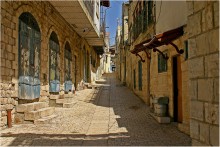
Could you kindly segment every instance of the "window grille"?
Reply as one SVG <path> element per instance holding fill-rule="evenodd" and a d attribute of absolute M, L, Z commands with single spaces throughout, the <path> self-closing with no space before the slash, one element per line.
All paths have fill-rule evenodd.
<path fill-rule="evenodd" d="M 167 60 L 163 58 L 164 57 L 160 54 L 158 54 L 158 73 L 166 72 L 167 70 Z M 167 56 L 167 53 L 166 52 L 162 54 L 166 55 L 164 56 Z"/>

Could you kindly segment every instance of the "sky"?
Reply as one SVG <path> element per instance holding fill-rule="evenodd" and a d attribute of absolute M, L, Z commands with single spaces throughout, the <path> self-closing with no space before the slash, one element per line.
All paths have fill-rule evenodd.
<path fill-rule="evenodd" d="M 115 40 L 117 25 L 117 18 L 121 19 L 120 20 L 120 24 L 121 24 L 122 12 L 121 13 L 122 9 L 122 5 L 124 1 L 125 2 L 129 0 L 110 0 L 110 7 L 107 11 L 106 9 L 106 27 L 110 27 L 105 29 L 107 30 L 105 31 L 110 32 L 110 45 L 114 45 L 115 44 Z"/>

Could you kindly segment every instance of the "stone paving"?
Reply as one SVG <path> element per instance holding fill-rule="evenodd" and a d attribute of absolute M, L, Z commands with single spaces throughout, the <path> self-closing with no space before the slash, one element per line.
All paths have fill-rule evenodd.
<path fill-rule="evenodd" d="M 38 125 L 30 124 L 14 125 L 13 128 L 1 130 L 1 146 L 15 146 L 19 145 L 26 146 L 71 146 L 75 145 L 79 146 L 83 145 L 84 146 L 117 146 L 121 145 L 144 146 L 151 146 L 155 145 L 160 146 L 173 146 L 180 145 L 182 146 L 187 145 L 187 146 L 191 145 L 191 140 L 189 136 L 180 132 L 174 124 L 158 124 L 150 115 L 150 109 L 136 96 L 127 88 L 121 85 L 115 78 L 113 74 L 109 74 L 104 77 L 107 82 L 97 89 L 88 89 L 80 91 L 76 94 L 78 95 L 76 99 L 77 103 L 73 108 L 56 108 L 55 113 L 59 116 L 50 124 L 44 124 Z"/>

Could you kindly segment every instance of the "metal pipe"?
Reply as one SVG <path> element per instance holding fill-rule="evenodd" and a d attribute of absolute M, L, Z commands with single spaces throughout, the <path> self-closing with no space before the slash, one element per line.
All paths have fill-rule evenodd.
<path fill-rule="evenodd" d="M 8 109 L 7 112 L 7 122 L 8 128 L 11 128 L 12 127 L 12 123 L 11 114 L 12 109 Z"/>

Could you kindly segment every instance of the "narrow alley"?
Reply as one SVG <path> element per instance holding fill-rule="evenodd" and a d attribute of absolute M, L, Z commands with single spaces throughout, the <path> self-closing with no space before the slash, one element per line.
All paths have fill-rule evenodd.
<path fill-rule="evenodd" d="M 164 124 L 162 125 L 156 122 L 152 116 L 150 116 L 150 108 L 143 103 L 138 97 L 134 95 L 132 91 L 121 85 L 119 81 L 116 79 L 114 74 L 106 74 L 103 78 L 107 81 L 104 83 L 103 81 L 97 89 L 86 89 L 79 92 L 75 98 L 77 103 L 71 108 L 55 108 L 55 112 L 58 116 L 49 124 L 40 124 L 36 125 L 32 124 L 25 124 L 15 125 L 9 129 L 1 130 L 1 146 L 15 146 L 19 145 L 26 146 L 66 146 L 79 145 L 87 146 L 91 145 L 98 146 L 104 146 L 108 145 L 112 146 L 125 145 L 142 145 L 146 146 L 157 145 L 161 146 L 164 145 L 168 146 L 183 145 L 191 145 L 191 140 L 189 136 L 179 131 L 175 124 Z"/>

